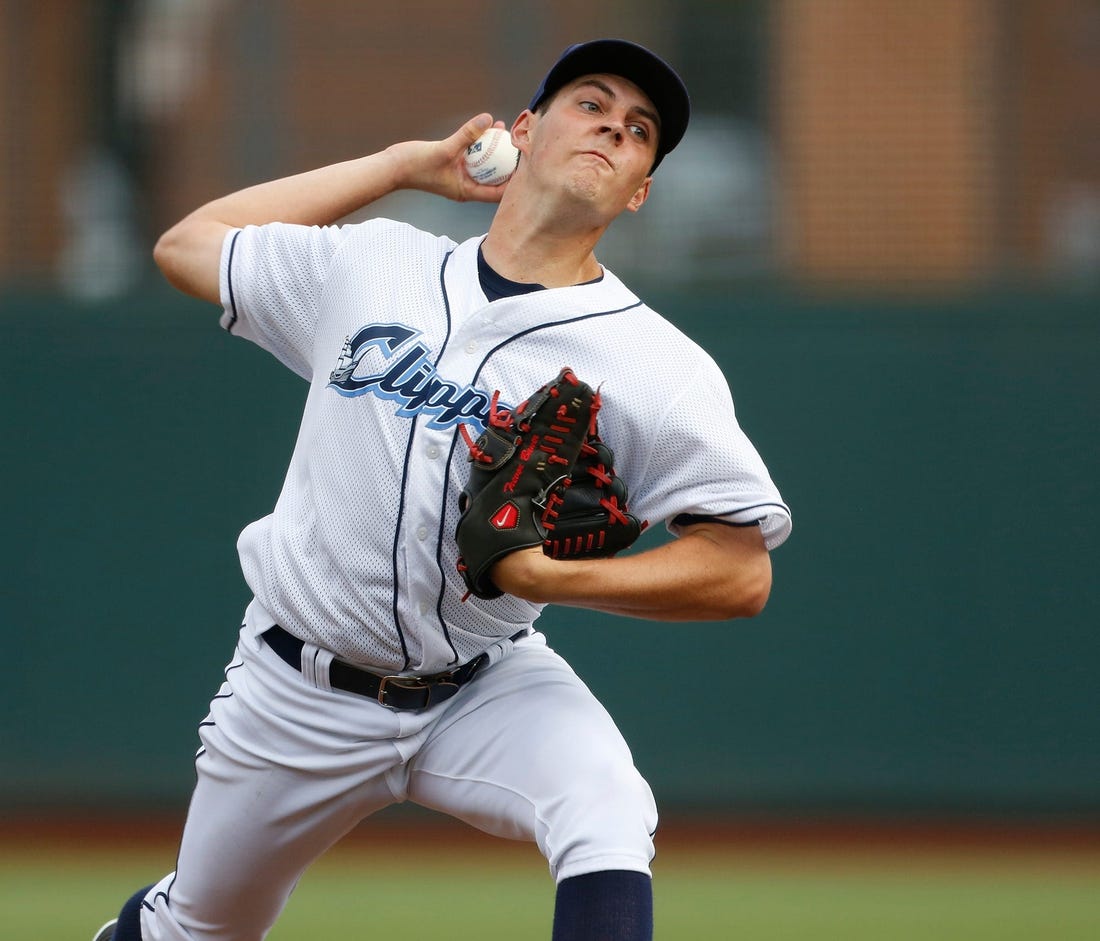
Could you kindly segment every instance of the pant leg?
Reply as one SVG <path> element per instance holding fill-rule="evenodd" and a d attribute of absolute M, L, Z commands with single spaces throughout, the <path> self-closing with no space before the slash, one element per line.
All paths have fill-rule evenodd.
<path fill-rule="evenodd" d="M 435 725 L 408 767 L 408 797 L 414 802 L 449 814 L 494 835 L 536 841 L 557 881 L 585 873 L 606 870 L 649 872 L 657 814 L 651 790 L 634 766 L 628 746 L 606 710 L 561 657 L 548 648 L 542 635 L 536 634 L 517 643 L 511 655 L 489 668 L 455 698 L 455 703 Z"/>
<path fill-rule="evenodd" d="M 402 734 L 403 717 L 361 697 L 315 689 L 257 640 L 243 631 L 237 656 L 226 672 L 226 682 L 212 703 L 210 716 L 200 729 L 203 747 L 196 761 L 198 778 L 188 813 L 176 868 L 147 895 L 142 914 L 143 941 L 259 941 L 271 927 L 307 866 L 366 816 L 394 801 L 389 775 L 404 760 L 393 740 Z"/>

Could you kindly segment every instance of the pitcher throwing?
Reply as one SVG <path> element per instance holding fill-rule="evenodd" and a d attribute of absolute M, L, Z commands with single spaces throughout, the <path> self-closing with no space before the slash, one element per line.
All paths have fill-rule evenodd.
<path fill-rule="evenodd" d="M 760 456 L 738 425 L 727 381 L 711 357 L 627 288 L 593 253 L 603 233 L 621 213 L 643 210 L 658 167 L 687 131 L 689 96 L 674 69 L 642 46 L 608 38 L 569 47 L 509 128 L 520 162 L 502 187 L 474 183 L 464 167 L 465 150 L 489 127 L 504 125 L 481 113 L 444 140 L 400 142 L 379 153 L 246 189 L 202 206 L 160 237 L 154 258 L 173 286 L 220 306 L 223 328 L 264 348 L 310 385 L 295 449 L 274 510 L 242 531 L 237 549 L 252 597 L 222 684 L 201 727 L 195 787 L 174 872 L 136 893 L 98 934 L 100 941 L 258 941 L 269 931 L 306 868 L 366 817 L 395 802 L 409 801 L 445 813 L 491 834 L 536 843 L 556 884 L 553 941 L 648 941 L 652 935 L 651 859 L 658 813 L 616 723 L 534 624 L 545 604 L 569 606 L 572 630 L 589 630 L 587 610 L 672 622 L 749 618 L 763 609 L 771 588 L 770 551 L 788 537 L 791 517 Z M 487 234 L 461 243 L 385 219 L 341 225 L 345 216 L 400 188 L 499 204 Z M 674 538 L 654 548 L 623 552 L 645 522 L 665 525 Z M 667 650 L 654 650 L 651 675 L 638 675 L 638 690 L 668 690 Z M 669 643 L 686 672 L 705 651 L 670 625 Z M 564 539 L 563 514 L 580 533 Z"/>

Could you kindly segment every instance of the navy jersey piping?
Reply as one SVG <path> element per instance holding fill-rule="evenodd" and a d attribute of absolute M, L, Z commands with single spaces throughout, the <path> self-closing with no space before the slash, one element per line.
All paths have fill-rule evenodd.
<path fill-rule="evenodd" d="M 494 354 L 511 343 L 541 330 L 554 328 L 560 326 L 581 322 L 590 319 L 622 313 L 643 306 L 643 302 L 637 299 L 634 303 L 617 309 L 586 314 L 572 318 L 536 325 L 508 338 L 489 350 L 474 376 L 474 382 L 478 379 L 483 368 Z"/>
<path fill-rule="evenodd" d="M 672 522 L 676 525 L 691 525 L 696 523 L 713 522 L 735 527 L 750 527 L 759 525 L 763 516 L 747 522 L 738 522 L 721 518 L 719 514 L 709 514 L 705 515 L 684 513 L 673 518 Z M 755 510 L 759 510 L 771 507 L 780 509 L 789 515 L 790 511 L 787 506 L 781 503 L 766 502 L 728 511 L 732 514 L 742 514 Z"/>
<path fill-rule="evenodd" d="M 411 421 L 403 466 L 397 522 L 393 544 L 391 562 L 393 578 L 392 612 L 394 625 L 401 647 L 404 663 L 402 670 L 408 670 L 411 662 L 399 612 L 400 580 L 398 557 L 402 533 L 403 519 L 406 511 L 408 479 L 414 441 L 420 418 L 419 413 Z M 445 334 L 434 364 L 438 365 L 447 348 L 452 330 L 450 303 L 445 284 L 445 271 L 453 253 L 453 249 L 445 255 L 440 267 L 439 279 L 446 320 Z M 441 620 L 442 630 L 455 658 L 457 654 L 448 632 L 446 624 Z"/>
<path fill-rule="evenodd" d="M 459 657 L 447 624 L 442 612 L 442 604 L 446 583 L 446 576 L 443 570 L 442 557 L 443 534 L 445 530 L 447 511 L 447 497 L 450 473 L 450 463 L 454 450 L 453 441 L 445 466 L 443 487 L 440 496 L 440 523 L 437 532 L 436 565 L 441 577 L 440 588 L 436 603 L 436 616 L 445 640 L 453 655 L 448 665 L 456 665 Z M 437 367 L 445 352 L 450 338 L 452 328 L 450 303 L 446 283 L 446 271 L 453 254 L 453 248 L 445 257 L 440 267 L 439 277 L 441 294 L 443 299 L 446 317 L 447 329 L 445 337 L 435 361 Z"/>
<path fill-rule="evenodd" d="M 234 234 L 231 241 L 228 260 L 227 261 L 227 285 L 230 304 L 231 309 L 229 322 L 226 327 L 227 332 L 232 333 L 233 328 L 238 320 L 238 315 L 236 306 L 235 295 L 233 288 L 233 261 L 237 240 L 242 230 L 238 229 Z"/>
<path fill-rule="evenodd" d="M 444 540 L 447 529 L 447 514 L 448 508 L 447 501 L 453 456 L 461 434 L 456 426 L 445 466 L 440 512 L 440 521 L 437 533 L 436 564 L 440 575 L 440 586 L 436 602 L 436 613 L 445 635 L 454 655 L 449 665 L 456 665 L 458 658 L 457 651 L 451 641 L 448 628 L 443 613 L 443 601 L 445 594 L 447 582 L 447 576 L 444 570 L 442 554 Z"/>

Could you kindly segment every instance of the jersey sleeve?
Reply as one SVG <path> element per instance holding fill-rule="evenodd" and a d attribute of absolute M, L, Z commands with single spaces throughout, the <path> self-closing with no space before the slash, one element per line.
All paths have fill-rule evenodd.
<path fill-rule="evenodd" d="M 333 257 L 345 237 L 340 227 L 315 227 L 273 223 L 261 226 L 250 226 L 227 233 L 221 256 L 220 285 L 223 312 L 219 323 L 230 333 L 250 340 L 269 352 L 290 369 L 308 381 L 312 375 L 311 356 L 319 307 Z"/>
<path fill-rule="evenodd" d="M 694 378 L 668 405 L 667 413 L 657 422 L 642 490 L 634 495 L 633 509 L 652 519 L 666 520 L 668 529 L 675 534 L 689 523 L 712 520 L 740 526 L 759 525 L 768 550 L 778 547 L 792 531 L 791 514 L 758 451 L 738 423 L 728 383 L 716 363 L 705 356 Z"/>

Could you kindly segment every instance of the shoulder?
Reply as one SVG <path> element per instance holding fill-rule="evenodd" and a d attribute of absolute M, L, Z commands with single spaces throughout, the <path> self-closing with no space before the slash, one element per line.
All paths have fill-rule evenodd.
<path fill-rule="evenodd" d="M 637 342 L 644 343 L 652 337 L 658 337 L 663 341 L 683 349 L 707 355 L 701 346 L 672 321 L 623 283 L 611 269 L 604 266 L 603 283 L 605 290 L 622 299 L 622 314 L 632 320 L 638 328 L 632 332 Z"/>
<path fill-rule="evenodd" d="M 344 224 L 340 228 L 343 238 L 351 243 L 383 248 L 391 247 L 396 250 L 406 250 L 415 249 L 445 254 L 453 250 L 457 243 L 449 237 L 435 235 L 420 229 L 408 223 L 379 217 L 361 222 Z"/>
<path fill-rule="evenodd" d="M 388 248 L 407 251 L 419 249 L 427 251 L 434 250 L 444 253 L 453 249 L 455 243 L 449 238 L 432 235 L 406 223 L 383 218 L 326 226 L 312 226 L 280 222 L 273 222 L 231 231 L 227 239 L 227 250 L 238 237 L 242 237 L 252 246 L 273 249 L 293 250 L 296 245 L 301 250 L 334 254 L 350 248 L 366 251 L 384 251 Z"/>
<path fill-rule="evenodd" d="M 698 378 L 712 378 L 723 375 L 714 357 L 702 345 L 669 319 L 644 301 L 639 301 L 637 305 L 621 312 L 621 341 L 629 353 L 631 361 L 659 373 L 687 373 Z"/>

